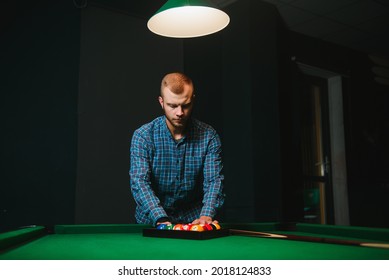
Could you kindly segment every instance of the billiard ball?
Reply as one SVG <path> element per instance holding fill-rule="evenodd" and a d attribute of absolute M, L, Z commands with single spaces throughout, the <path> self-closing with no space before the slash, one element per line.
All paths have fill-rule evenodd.
<path fill-rule="evenodd" d="M 213 223 L 211 224 L 215 226 L 217 230 L 220 230 L 221 228 L 221 226 L 217 223 Z"/>
<path fill-rule="evenodd" d="M 200 225 L 192 225 L 190 228 L 191 231 L 196 231 L 200 232 L 204 231 L 204 228 Z"/>
<path fill-rule="evenodd" d="M 190 230 L 191 224 L 183 224 L 182 226 L 182 230 L 186 231 Z"/>
<path fill-rule="evenodd" d="M 157 227 L 158 230 L 162 230 L 166 229 L 167 225 L 165 224 L 159 224 Z"/>
<path fill-rule="evenodd" d="M 208 230 L 213 230 L 212 226 L 208 224 L 204 224 L 203 226 L 204 230 L 210 231 Z"/>
<path fill-rule="evenodd" d="M 174 226 L 173 224 L 168 224 L 165 229 L 168 230 L 173 230 Z"/>
<path fill-rule="evenodd" d="M 173 228 L 173 230 L 182 230 L 182 226 L 184 225 L 181 224 L 176 224 Z"/>
<path fill-rule="evenodd" d="M 209 225 L 211 226 L 213 230 L 217 230 L 216 226 L 212 223 Z"/>

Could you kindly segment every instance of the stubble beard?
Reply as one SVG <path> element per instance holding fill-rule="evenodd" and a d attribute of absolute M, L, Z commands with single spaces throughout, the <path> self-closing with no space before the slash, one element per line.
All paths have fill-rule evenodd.
<path fill-rule="evenodd" d="M 187 121 L 186 119 L 168 119 L 169 122 L 174 128 L 181 129 L 185 128 Z"/>

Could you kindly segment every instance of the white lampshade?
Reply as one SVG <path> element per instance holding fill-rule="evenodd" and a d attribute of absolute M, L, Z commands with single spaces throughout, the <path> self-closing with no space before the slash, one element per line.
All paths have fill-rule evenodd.
<path fill-rule="evenodd" d="M 150 30 L 155 33 L 162 36 L 178 38 L 187 38 L 203 36 L 211 34 L 220 31 L 228 25 L 230 20 L 228 15 L 224 12 L 212 6 L 207 1 L 169 0 L 166 4 L 159 9 L 156 14 L 149 19 L 147 25 Z"/>

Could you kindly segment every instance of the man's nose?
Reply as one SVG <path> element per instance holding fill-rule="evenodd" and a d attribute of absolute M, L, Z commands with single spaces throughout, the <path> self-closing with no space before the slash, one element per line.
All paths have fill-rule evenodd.
<path fill-rule="evenodd" d="M 176 115 L 178 116 L 182 116 L 184 114 L 183 110 L 181 106 L 178 106 L 177 108 Z"/>

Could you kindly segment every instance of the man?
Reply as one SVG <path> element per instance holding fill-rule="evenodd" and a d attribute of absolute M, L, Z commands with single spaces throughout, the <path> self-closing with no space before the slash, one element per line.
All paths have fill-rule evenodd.
<path fill-rule="evenodd" d="M 190 78 L 181 73 L 169 73 L 163 79 L 161 85 L 161 94 L 158 99 L 164 114 L 139 128 L 134 133 L 131 144 L 131 156 L 130 179 L 131 189 L 137 205 L 135 216 L 138 223 L 158 225 L 159 224 L 182 223 L 203 224 L 215 222 L 216 211 L 224 204 L 222 165 L 220 138 L 214 129 L 210 126 L 191 117 L 195 99 L 193 83 Z"/>

